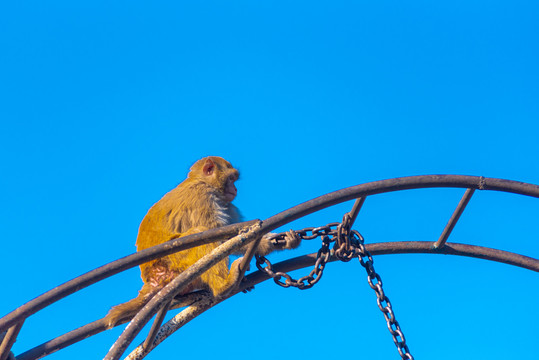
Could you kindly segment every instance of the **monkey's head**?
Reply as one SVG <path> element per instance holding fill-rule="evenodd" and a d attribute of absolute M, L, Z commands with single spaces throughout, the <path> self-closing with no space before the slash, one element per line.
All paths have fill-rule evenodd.
<path fill-rule="evenodd" d="M 188 178 L 201 181 L 209 185 L 215 189 L 218 195 L 228 202 L 233 201 L 237 194 L 237 190 L 234 184 L 239 178 L 239 171 L 234 168 L 230 163 L 221 157 L 211 156 L 199 160 L 192 166 L 188 175 Z"/>

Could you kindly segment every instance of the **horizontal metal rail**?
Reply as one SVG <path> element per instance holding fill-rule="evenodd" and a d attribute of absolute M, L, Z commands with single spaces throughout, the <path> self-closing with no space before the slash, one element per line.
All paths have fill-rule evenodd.
<path fill-rule="evenodd" d="M 456 243 L 446 243 L 443 248 L 435 249 L 430 241 L 411 241 L 407 242 L 387 242 L 367 244 L 365 246 L 368 251 L 373 255 L 412 254 L 432 254 L 464 256 L 488 260 L 507 264 L 538 272 L 539 272 L 539 259 L 534 258 L 510 252 L 481 246 Z M 283 261 L 274 265 L 274 271 L 279 272 L 287 272 L 315 265 L 317 254 L 315 253 L 310 254 Z M 270 278 L 265 272 L 257 271 L 246 276 L 245 282 L 242 285 L 242 290 L 255 285 Z M 329 261 L 335 261 L 335 257 L 331 257 Z"/>

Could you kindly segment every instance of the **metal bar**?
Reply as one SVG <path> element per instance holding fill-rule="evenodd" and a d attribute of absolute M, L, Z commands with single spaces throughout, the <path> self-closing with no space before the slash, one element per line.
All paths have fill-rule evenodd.
<path fill-rule="evenodd" d="M 23 325 L 24 321 L 17 323 L 8 330 L 6 334 L 3 338 L 0 345 L 0 360 L 4 360 L 8 359 L 11 349 L 16 340 L 19 333 Z"/>
<path fill-rule="evenodd" d="M 204 256 L 187 269 L 181 273 L 161 290 L 140 310 L 110 349 L 104 360 L 118 360 L 125 350 L 144 326 L 164 303 L 171 300 L 177 294 L 197 277 L 209 269 L 217 263 L 261 236 L 259 231 L 260 225 L 256 224 L 251 226 L 249 232 L 244 232 L 231 239 L 215 248 L 211 253 Z"/>
<path fill-rule="evenodd" d="M 78 328 L 35 347 L 17 356 L 17 360 L 32 360 L 41 358 L 64 348 L 108 329 L 108 327 L 103 318 Z M 198 292 L 190 293 L 175 299 L 172 308 L 188 306 L 202 298 L 204 291 L 200 291 Z M 116 326 L 129 322 L 127 320 L 121 321 Z"/>
<path fill-rule="evenodd" d="M 6 330 L 18 321 L 24 319 L 47 306 L 75 292 L 95 283 L 118 273 L 146 262 L 170 254 L 197 246 L 221 240 L 226 237 L 234 236 L 243 228 L 259 222 L 261 220 L 251 220 L 253 221 L 244 222 L 214 229 L 208 230 L 202 233 L 195 234 L 176 239 L 171 240 L 167 242 L 138 252 L 100 267 L 67 282 L 39 296 L 23 305 L 0 319 L 0 331 Z"/>
<path fill-rule="evenodd" d="M 16 356 L 16 360 L 35 360 L 51 354 L 55 352 L 103 331 L 108 330 L 103 318 L 74 330 L 50 340 L 27 351 Z"/>
<path fill-rule="evenodd" d="M 171 301 L 167 302 L 158 312 L 147 337 L 143 344 L 144 353 L 150 350 L 155 339 L 155 337 L 164 319 L 171 304 Z"/>
<path fill-rule="evenodd" d="M 194 304 L 183 310 L 171 319 L 160 328 L 153 345 L 157 346 L 176 331 L 205 311 L 223 301 L 227 299 L 228 297 L 220 299 L 216 299 L 211 295 L 209 294 L 204 296 Z M 142 345 L 140 345 L 132 351 L 124 360 L 139 360 L 143 358 L 147 355 Z"/>
<path fill-rule="evenodd" d="M 350 224 L 350 228 L 352 228 L 355 221 L 365 201 L 366 197 L 361 197 L 357 198 L 349 214 L 351 218 Z"/>
<path fill-rule="evenodd" d="M 347 201 L 366 196 L 396 191 L 423 188 L 436 188 L 440 187 L 461 188 L 470 188 L 482 190 L 491 190 L 509 192 L 539 198 L 539 186 L 532 184 L 508 180 L 475 176 L 453 175 L 424 175 L 389 179 L 361 184 L 326 194 L 291 208 L 275 215 L 263 221 L 262 233 L 266 233 L 297 219 L 325 208 Z"/>
<path fill-rule="evenodd" d="M 436 249 L 443 247 L 456 224 L 465 208 L 470 200 L 475 190 L 475 189 L 468 188 L 461 199 L 457 207 L 453 213 L 442 233 L 439 239 L 434 243 L 433 248 Z"/>
<path fill-rule="evenodd" d="M 238 287 L 239 287 L 245 273 L 249 267 L 249 265 L 262 238 L 262 236 L 261 236 L 253 242 L 247 249 L 247 250 L 244 255 L 242 261 L 240 265 L 240 273 Z"/>
<path fill-rule="evenodd" d="M 519 267 L 534 271 L 539 272 L 539 259 L 534 258 L 506 251 L 486 247 L 456 243 L 448 243 L 442 248 L 436 250 L 432 249 L 432 242 L 394 242 L 390 243 L 377 243 L 370 246 L 366 245 L 367 249 L 373 254 L 381 255 L 390 254 L 418 253 L 429 254 L 434 254 L 438 253 L 448 255 L 453 255 L 470 257 L 493 261 L 507 264 Z"/>
<path fill-rule="evenodd" d="M 434 254 L 453 255 L 471 257 L 503 263 L 534 271 L 539 272 L 539 259 L 537 259 L 514 253 L 480 246 L 471 245 L 456 243 L 447 243 L 443 248 L 437 249 L 432 249 L 432 242 L 422 241 L 411 241 L 409 242 L 388 242 L 368 244 L 365 245 L 366 249 L 373 255 L 414 254 Z M 287 272 L 307 267 L 313 266 L 316 261 L 316 252 L 312 254 L 301 256 L 278 263 L 273 265 L 273 272 Z M 267 273 L 260 271 L 250 273 L 242 284 L 240 291 L 253 286 L 263 281 L 268 279 Z M 336 261 L 336 257 L 331 257 L 330 261 Z"/>

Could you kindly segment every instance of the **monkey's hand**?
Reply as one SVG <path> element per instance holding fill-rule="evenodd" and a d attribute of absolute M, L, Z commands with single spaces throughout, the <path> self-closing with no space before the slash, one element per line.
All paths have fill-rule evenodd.
<path fill-rule="evenodd" d="M 276 233 L 269 233 L 263 236 L 256 251 L 257 255 L 265 256 L 272 252 L 276 250 L 293 249 L 297 248 L 301 242 L 301 238 L 292 230 L 288 230 L 285 234 L 283 238 L 279 238 Z"/>
<path fill-rule="evenodd" d="M 294 249 L 298 247 L 301 243 L 301 239 L 294 230 L 290 230 L 288 231 L 287 231 L 285 236 L 284 239 L 286 242 L 283 248 L 286 249 Z"/>

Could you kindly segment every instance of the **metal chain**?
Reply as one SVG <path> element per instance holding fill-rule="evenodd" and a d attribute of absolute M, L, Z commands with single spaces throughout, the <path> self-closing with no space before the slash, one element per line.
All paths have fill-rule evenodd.
<path fill-rule="evenodd" d="M 369 285 L 376 293 L 378 307 L 383 314 L 389 331 L 392 336 L 393 340 L 402 359 L 407 359 L 412 360 L 414 359 L 409 350 L 403 333 L 393 311 L 391 303 L 388 297 L 386 296 L 382 287 L 382 280 L 379 274 L 375 270 L 373 264 L 373 259 L 370 253 L 364 246 L 364 240 L 360 233 L 353 229 L 350 233 L 351 241 L 356 247 L 356 253 L 359 259 L 360 264 L 364 267 L 367 273 L 367 280 Z"/>
<path fill-rule="evenodd" d="M 309 240 L 321 237 L 322 245 L 317 254 L 317 258 L 313 269 L 308 275 L 295 280 L 288 274 L 284 272 L 274 272 L 270 261 L 261 256 L 256 256 L 256 265 L 258 269 L 267 273 L 279 285 L 285 287 L 296 287 L 302 290 L 311 288 L 321 279 L 325 266 L 332 255 L 340 260 L 346 262 L 357 256 L 360 263 L 366 270 L 368 284 L 375 292 L 377 299 L 377 304 L 385 319 L 389 330 L 401 358 L 410 360 L 414 359 L 409 350 L 403 333 L 393 311 L 391 302 L 384 292 L 380 275 L 374 270 L 372 254 L 365 248 L 363 236 L 357 230 L 351 230 L 351 219 L 349 214 L 345 214 L 341 223 L 331 223 L 325 226 L 314 228 L 307 228 L 294 232 L 303 240 Z M 277 247 L 286 244 L 286 231 L 273 236 L 272 240 Z M 330 245 L 334 241 L 334 248 L 330 250 Z M 283 277 L 285 281 L 281 281 Z"/>
<path fill-rule="evenodd" d="M 270 261 L 262 256 L 255 255 L 257 268 L 272 277 L 275 283 L 283 287 L 295 287 L 302 290 L 308 289 L 312 287 L 321 279 L 325 266 L 331 256 L 330 243 L 335 240 L 331 240 L 336 234 L 336 228 L 340 223 L 332 223 L 325 226 L 314 228 L 315 227 L 306 228 L 301 230 L 295 231 L 296 235 L 303 240 L 311 240 L 321 236 L 322 241 L 322 245 L 317 254 L 317 258 L 314 266 L 312 270 L 309 274 L 298 279 L 294 279 L 288 274 L 284 272 L 274 272 Z M 272 239 L 276 247 L 282 246 L 286 241 L 286 232 L 274 235 Z M 280 281 L 283 277 L 285 281 Z"/>

